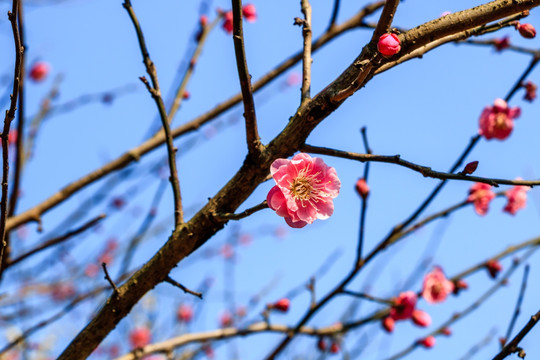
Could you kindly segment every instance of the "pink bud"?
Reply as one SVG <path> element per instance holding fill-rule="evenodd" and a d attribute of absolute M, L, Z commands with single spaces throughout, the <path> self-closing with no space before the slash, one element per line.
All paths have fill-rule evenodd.
<path fill-rule="evenodd" d="M 190 322 L 193 318 L 193 311 L 192 307 L 186 304 L 181 304 L 178 309 L 177 312 L 177 320 L 182 323 L 186 323 Z"/>
<path fill-rule="evenodd" d="M 398 37 L 395 34 L 387 33 L 381 36 L 378 42 L 378 51 L 385 57 L 390 57 L 396 54 L 401 50 L 400 41 Z"/>
<path fill-rule="evenodd" d="M 201 15 L 199 19 L 199 23 L 201 27 L 203 27 L 207 26 L 208 22 L 208 17 L 205 15 Z"/>
<path fill-rule="evenodd" d="M 516 26 L 516 28 L 522 37 L 529 39 L 533 39 L 536 35 L 536 31 L 533 25 L 532 25 L 528 23 L 524 24 L 519 24 L 519 22 Z"/>
<path fill-rule="evenodd" d="M 454 295 L 458 295 L 461 290 L 465 290 L 468 289 L 468 283 L 462 279 L 460 279 L 454 282 L 454 288 L 453 293 Z"/>
<path fill-rule="evenodd" d="M 502 266 L 498 260 L 494 259 L 491 259 L 486 262 L 485 266 L 488 271 L 491 278 L 496 278 L 498 274 L 502 269 Z"/>
<path fill-rule="evenodd" d="M 279 300 L 272 305 L 271 304 L 271 308 L 281 312 L 287 312 L 289 309 L 290 304 L 290 300 L 286 298 L 283 298 Z"/>
<path fill-rule="evenodd" d="M 509 47 L 510 45 L 510 38 L 507 36 L 506 36 L 502 38 L 498 38 L 493 40 L 493 44 L 497 52 L 498 50 L 499 52 Z"/>
<path fill-rule="evenodd" d="M 418 341 L 418 343 L 426 348 L 432 348 L 435 344 L 436 341 L 434 336 L 429 336 L 427 337 L 422 339 Z"/>
<path fill-rule="evenodd" d="M 255 22 L 257 18 L 256 9 L 254 5 L 252 4 L 246 4 L 246 5 L 242 7 L 242 13 L 244 18 L 249 22 Z"/>
<path fill-rule="evenodd" d="M 229 34 L 231 34 L 233 30 L 233 15 L 232 11 L 227 11 L 223 16 L 224 22 L 223 20 L 222 28 Z"/>
<path fill-rule="evenodd" d="M 442 334 L 446 336 L 450 336 L 452 333 L 451 329 L 447 327 L 444 327 L 441 331 Z"/>
<path fill-rule="evenodd" d="M 324 338 L 320 337 L 318 340 L 317 345 L 317 347 L 321 352 L 325 352 L 327 349 L 327 344 Z"/>
<path fill-rule="evenodd" d="M 530 102 L 532 102 L 537 96 L 536 92 L 537 90 L 537 85 L 530 81 L 529 81 L 522 86 L 526 89 L 526 93 L 524 97 L 524 99 Z"/>
<path fill-rule="evenodd" d="M 17 141 L 18 137 L 18 132 L 15 128 L 14 130 L 11 130 L 8 135 L 8 144 L 11 145 L 15 145 Z"/>
<path fill-rule="evenodd" d="M 339 344 L 333 341 L 330 347 L 329 351 L 331 354 L 335 354 L 339 353 L 340 349 Z"/>
<path fill-rule="evenodd" d="M 202 349 L 207 357 L 210 359 L 213 359 L 215 356 L 214 350 L 210 344 L 204 344 L 202 347 Z"/>
<path fill-rule="evenodd" d="M 226 311 L 221 315 L 220 319 L 220 323 L 221 327 L 228 327 L 232 326 L 233 322 L 233 319 L 231 314 L 227 311 Z"/>
<path fill-rule="evenodd" d="M 40 61 L 34 64 L 30 70 L 29 75 L 30 79 L 34 81 L 39 82 L 44 80 L 48 74 L 50 70 L 50 67 L 46 62 Z"/>
<path fill-rule="evenodd" d="M 465 166 L 465 167 L 462 173 L 465 174 L 469 174 L 467 175 L 473 174 L 476 170 L 478 166 L 479 161 L 474 161 L 469 163 Z"/>
<path fill-rule="evenodd" d="M 416 309 L 413 311 L 412 318 L 413 322 L 417 325 L 423 327 L 428 327 L 431 323 L 431 319 L 430 315 L 426 312 L 421 310 Z"/>
<path fill-rule="evenodd" d="M 189 91 L 185 90 L 184 91 L 182 97 L 185 101 L 186 100 L 190 98 L 190 94 Z"/>
<path fill-rule="evenodd" d="M 356 183 L 356 190 L 359 195 L 364 199 L 366 199 L 369 194 L 370 189 L 366 182 L 364 178 L 360 178 Z"/>
<path fill-rule="evenodd" d="M 125 206 L 125 202 L 123 198 L 119 197 L 115 197 L 112 202 L 112 206 L 117 209 L 120 209 L 124 207 Z"/>
<path fill-rule="evenodd" d="M 150 343 L 151 339 L 151 335 L 150 330 L 146 327 L 140 327 L 131 331 L 130 335 L 129 336 L 129 340 L 133 348 L 141 348 Z"/>
<path fill-rule="evenodd" d="M 383 328 L 389 333 L 392 333 L 395 327 L 395 321 L 392 317 L 388 316 L 384 318 L 383 317 L 382 324 Z"/>

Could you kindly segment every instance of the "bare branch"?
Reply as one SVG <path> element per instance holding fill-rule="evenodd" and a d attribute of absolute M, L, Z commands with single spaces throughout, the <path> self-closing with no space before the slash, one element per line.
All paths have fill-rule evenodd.
<path fill-rule="evenodd" d="M 183 215 L 182 200 L 176 163 L 176 149 L 173 143 L 173 136 L 170 129 L 169 120 L 165 106 L 161 94 L 156 69 L 154 64 L 150 58 L 146 45 L 143 33 L 137 18 L 129 0 L 125 0 L 123 5 L 128 13 L 136 31 L 146 70 L 150 77 L 152 82 L 152 86 L 145 82 L 147 88 L 155 101 L 159 111 L 161 120 L 165 135 L 168 155 L 168 160 L 170 171 L 170 180 L 173 191 L 174 199 L 174 203 L 175 225 L 177 226 L 183 223 Z M 143 78 L 140 79 L 144 82 Z"/>
<path fill-rule="evenodd" d="M 253 91 L 251 83 L 251 77 L 249 73 L 245 51 L 244 44 L 242 20 L 242 0 L 232 0 L 233 24 L 233 39 L 235 51 L 236 61 L 242 96 L 244 107 L 244 113 L 246 132 L 246 136 L 247 144 L 250 156 L 254 159 L 258 158 L 263 148 L 262 147 L 257 127 L 257 122 L 253 97 Z"/>
<path fill-rule="evenodd" d="M 311 11 L 312 13 L 311 6 L 308 0 L 301 0 L 301 4 L 302 12 L 304 15 L 304 19 L 302 22 L 303 32 L 302 30 L 303 38 L 303 72 L 301 94 L 301 107 L 310 99 L 311 77 L 311 66 L 312 60 L 311 56 L 312 48 L 312 44 Z"/>

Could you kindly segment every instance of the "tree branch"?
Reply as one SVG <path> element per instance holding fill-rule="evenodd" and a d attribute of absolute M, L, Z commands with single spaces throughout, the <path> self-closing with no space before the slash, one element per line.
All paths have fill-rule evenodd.
<path fill-rule="evenodd" d="M 240 82 L 244 111 L 247 144 L 250 156 L 254 159 L 258 158 L 262 149 L 260 139 L 257 128 L 257 124 L 251 79 L 248 69 L 244 45 L 242 19 L 242 0 L 232 0 L 233 24 L 233 38 L 238 74 Z"/>
<path fill-rule="evenodd" d="M 174 199 L 174 203 L 175 225 L 177 226 L 183 223 L 183 215 L 182 200 L 176 163 L 176 149 L 173 143 L 173 136 L 170 129 L 169 120 L 167 113 L 161 94 L 156 70 L 154 64 L 150 58 L 146 45 L 143 33 L 137 18 L 129 0 L 124 0 L 123 6 L 126 9 L 135 28 L 144 64 L 152 82 L 152 86 L 142 78 L 140 78 L 145 84 L 157 105 L 165 135 L 168 155 L 168 160 L 170 172 L 170 180 L 173 191 Z"/>

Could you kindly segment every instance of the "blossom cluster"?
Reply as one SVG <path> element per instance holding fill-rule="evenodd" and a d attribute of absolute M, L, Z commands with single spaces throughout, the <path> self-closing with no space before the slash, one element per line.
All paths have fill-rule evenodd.
<path fill-rule="evenodd" d="M 492 188 L 489 184 L 481 183 L 474 183 L 469 191 L 469 195 L 467 199 L 468 202 L 473 203 L 474 209 L 478 215 L 484 216 L 488 211 L 490 202 L 495 198 L 496 194 L 490 189 Z M 525 208 L 526 204 L 528 188 L 527 186 L 517 185 L 506 191 L 505 194 L 507 201 L 503 211 L 512 215 L 516 214 L 518 210 Z"/>

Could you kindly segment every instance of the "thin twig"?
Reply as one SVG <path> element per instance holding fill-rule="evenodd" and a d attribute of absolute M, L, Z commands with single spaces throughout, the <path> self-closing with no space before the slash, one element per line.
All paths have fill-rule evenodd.
<path fill-rule="evenodd" d="M 173 279 L 169 276 L 165 279 L 165 282 L 167 282 L 172 285 L 179 288 L 186 293 L 197 297 L 201 299 L 203 299 L 203 295 L 202 293 L 191 290 L 183 285 L 179 283 Z"/>
<path fill-rule="evenodd" d="M 381 304 L 389 306 L 392 306 L 394 303 L 390 300 L 375 297 L 368 294 L 364 293 L 355 292 L 347 290 L 342 290 L 342 294 L 351 296 L 367 300 Z"/>
<path fill-rule="evenodd" d="M 263 201 L 263 202 L 251 208 L 249 208 L 242 212 L 237 214 L 233 213 L 221 213 L 215 214 L 215 217 L 222 219 L 231 220 L 239 220 L 249 216 L 254 213 L 261 210 L 268 208 L 268 205 L 266 200 Z"/>
<path fill-rule="evenodd" d="M 19 196 L 23 162 L 24 162 L 24 144 L 25 112 L 25 93 L 24 89 L 25 59 L 25 53 L 23 49 L 20 55 L 20 69 L 19 88 L 18 104 L 17 123 L 17 134 L 15 160 L 11 191 L 8 201 L 8 210 L 7 218 L 11 217 L 15 212 Z M 0 266 L 0 278 L 3 270 L 9 265 L 7 263 L 11 256 L 10 233 L 6 231 L 5 238 L 5 250 L 0 260 L 2 263 Z M 23 7 L 21 3 L 18 7 L 17 15 L 20 43 L 24 50 L 25 46 L 24 25 Z"/>
<path fill-rule="evenodd" d="M 232 0 L 233 24 L 233 40 L 235 51 L 236 61 L 242 96 L 242 100 L 244 105 L 244 114 L 246 130 L 246 138 L 249 154 L 255 159 L 261 154 L 262 147 L 257 127 L 257 122 L 251 82 L 251 77 L 249 73 L 246 57 L 244 44 L 242 20 L 242 0 Z"/>
<path fill-rule="evenodd" d="M 336 22 L 339 11 L 340 4 L 340 0 L 334 0 L 334 5 L 331 17 L 327 30 L 328 31 L 334 27 Z"/>
<path fill-rule="evenodd" d="M 128 13 L 136 31 L 143 60 L 146 70 L 152 81 L 152 87 L 144 77 L 140 78 L 147 87 L 158 108 L 166 140 L 170 173 L 170 180 L 173 191 L 174 201 L 175 227 L 183 223 L 183 215 L 182 200 L 176 163 L 176 150 L 173 143 L 173 138 L 170 127 L 167 112 L 161 94 L 156 69 L 154 64 L 150 58 L 146 45 L 143 33 L 140 25 L 134 11 L 130 0 L 125 0 L 123 5 Z"/>
<path fill-rule="evenodd" d="M 185 93 L 187 85 L 194 71 L 196 64 L 201 53 L 207 38 L 210 32 L 212 31 L 222 18 L 222 15 L 218 15 L 210 25 L 203 26 L 200 31 L 199 35 L 197 39 L 197 45 L 189 62 L 189 65 L 185 72 L 181 81 L 176 91 L 175 97 L 170 109 L 168 113 L 169 122 L 172 122 L 182 102 L 184 93 Z"/>
<path fill-rule="evenodd" d="M 8 261 L 7 267 L 10 267 L 31 256 L 53 246 L 61 243 L 77 235 L 94 226 L 99 222 L 107 216 L 104 214 L 102 214 L 92 219 L 78 228 L 71 231 L 63 235 L 49 240 L 23 254 L 12 260 Z"/>
<path fill-rule="evenodd" d="M 126 272 L 129 267 L 134 254 L 137 247 L 147 232 L 156 216 L 156 211 L 158 207 L 160 201 L 164 193 L 166 183 L 163 179 L 159 185 L 157 189 L 147 214 L 136 234 L 131 240 L 126 250 L 120 269 L 119 273 L 122 274 Z"/>
<path fill-rule="evenodd" d="M 508 327 L 506 334 L 504 338 L 504 342 L 500 343 L 502 348 L 506 342 L 510 337 L 518 317 L 520 314 L 521 305 L 523 301 L 528 279 L 529 269 L 528 263 L 524 268 L 524 272 L 521 286 L 518 298 L 513 315 Z"/>
<path fill-rule="evenodd" d="M 22 169 L 24 158 L 24 145 L 25 113 L 25 106 L 24 76 L 21 76 L 19 80 L 18 114 L 17 115 L 17 134 L 16 147 L 15 166 L 12 183 L 11 193 L 9 198 L 8 217 L 10 217 L 14 214 L 19 196 L 19 190 L 20 186 Z M 18 20 L 21 45 L 25 48 L 23 6 L 19 6 L 17 16 Z M 21 74 L 25 74 L 25 53 L 24 50 L 21 54 Z M 6 250 L 9 250 L 9 243 Z"/>
<path fill-rule="evenodd" d="M 499 185 L 523 185 L 532 187 L 540 184 L 540 180 L 516 180 L 489 178 L 459 174 L 450 172 L 448 173 L 436 171 L 426 166 L 420 165 L 401 159 L 400 155 L 389 156 L 368 154 L 362 154 L 314 146 L 306 144 L 302 146 L 302 151 L 326 155 L 364 162 L 376 162 L 391 163 L 408 168 L 420 173 L 425 177 L 440 179 L 444 181 L 449 180 L 460 180 L 485 183 L 495 187 L 499 187 Z M 411 221 L 405 221 L 401 228 L 409 224 Z M 452 171 L 456 171 L 453 166 Z"/>
<path fill-rule="evenodd" d="M 496 329 L 492 328 L 489 332 L 485 337 L 485 338 L 480 341 L 470 348 L 464 356 L 459 359 L 460 360 L 467 360 L 474 359 L 474 355 L 476 354 L 483 348 L 490 344 L 496 334 Z"/>
<path fill-rule="evenodd" d="M 8 139 L 11 123 L 15 117 L 15 113 L 17 104 L 20 87 L 19 83 L 22 76 L 22 55 L 24 51 L 21 41 L 17 19 L 18 10 L 20 6 L 20 0 L 13 0 L 12 5 L 12 11 L 8 13 L 8 17 L 11 24 L 15 46 L 15 62 L 13 80 L 13 87 L 11 97 L 10 106 L 5 115 L 4 124 L 1 136 L 2 148 L 2 175 L 0 207 L 0 279 L 3 272 L 5 262 L 3 258 L 5 250 L 7 246 L 6 239 L 6 222 L 8 210 L 8 192 L 9 170 L 9 149 Z"/>
<path fill-rule="evenodd" d="M 104 261 L 102 264 L 102 266 L 105 276 L 105 278 L 109 283 L 114 290 L 114 292 L 117 296 L 119 293 L 119 291 L 116 285 L 110 276 L 107 269 L 107 265 Z"/>
<path fill-rule="evenodd" d="M 302 30 L 303 38 L 303 67 L 301 95 L 301 106 L 303 106 L 306 102 L 310 100 L 311 76 L 311 67 L 312 59 L 311 55 L 312 49 L 312 29 L 311 25 L 312 11 L 311 6 L 308 0 L 301 0 L 301 8 L 304 15 L 304 19 L 302 22 L 303 32 Z"/>
<path fill-rule="evenodd" d="M 358 264 L 362 258 L 363 244 L 364 240 L 365 226 L 365 220 L 367 209 L 367 205 L 368 193 L 364 196 L 359 194 L 361 199 L 360 221 L 359 232 L 359 238 L 358 242 L 357 251 L 356 264 Z M 370 154 L 373 152 L 369 146 L 365 126 L 361 130 L 362 138 L 366 154 Z M 367 185 L 370 166 L 370 162 L 365 163 L 363 178 Z"/>
<path fill-rule="evenodd" d="M 539 311 L 533 315 L 527 323 L 517 335 L 494 357 L 493 360 L 501 360 L 505 358 L 512 353 L 519 352 L 521 358 L 524 358 L 524 350 L 518 347 L 519 342 L 530 332 L 540 319 L 540 311 Z"/>

